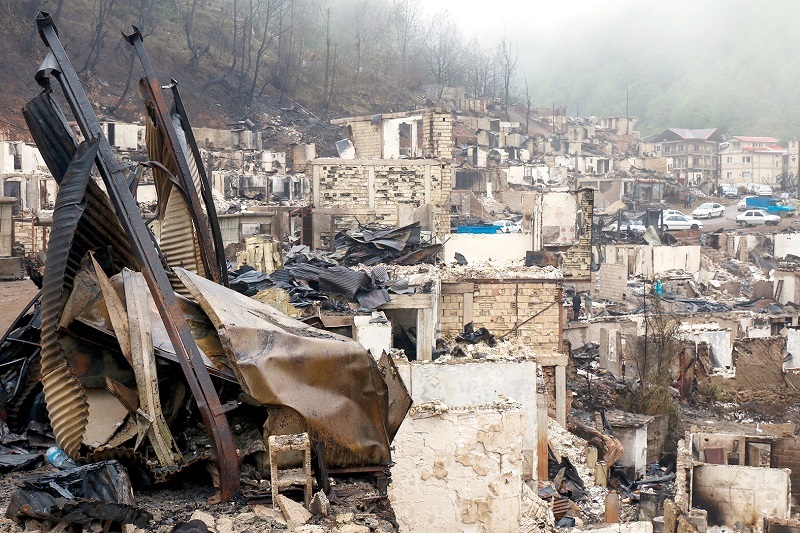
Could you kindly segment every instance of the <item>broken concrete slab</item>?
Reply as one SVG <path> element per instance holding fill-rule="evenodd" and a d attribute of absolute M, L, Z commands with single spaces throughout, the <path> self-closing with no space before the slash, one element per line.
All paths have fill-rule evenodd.
<path fill-rule="evenodd" d="M 395 465 L 392 470 L 392 482 L 389 488 L 389 498 L 401 529 L 409 531 L 432 531 L 455 532 L 473 528 L 481 528 L 491 531 L 515 531 L 519 530 L 522 495 L 522 443 L 525 430 L 525 412 L 516 404 L 452 407 L 432 403 L 414 406 L 395 438 Z"/>
<path fill-rule="evenodd" d="M 285 496 L 279 494 L 276 498 L 276 502 L 282 512 L 285 519 L 290 530 L 305 524 L 311 519 L 312 515 L 303 505 L 290 499 Z"/>
<path fill-rule="evenodd" d="M 314 494 L 309 505 L 309 511 L 315 515 L 328 516 L 331 511 L 331 506 L 330 502 L 324 492 L 320 491 Z"/>

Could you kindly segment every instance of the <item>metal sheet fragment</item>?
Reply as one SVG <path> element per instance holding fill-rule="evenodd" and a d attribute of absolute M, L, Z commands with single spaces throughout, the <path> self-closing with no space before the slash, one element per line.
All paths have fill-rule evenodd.
<path fill-rule="evenodd" d="M 308 425 L 312 439 L 323 444 L 328 465 L 339 467 L 390 464 L 389 438 L 387 432 L 388 400 L 387 386 L 375 361 L 360 344 L 344 337 L 316 329 L 286 316 L 269 306 L 218 285 L 183 269 L 175 269 L 176 273 L 208 315 L 216 327 L 242 387 L 254 400 L 263 405 L 282 405 L 298 411 Z"/>
<path fill-rule="evenodd" d="M 42 381 L 54 434 L 59 445 L 73 458 L 81 456 L 81 447 L 89 413 L 89 408 L 83 387 L 66 359 L 58 338 L 57 326 L 75 273 L 68 271 L 68 262 L 77 225 L 85 207 L 84 196 L 90 177 L 90 170 L 98 149 L 98 141 L 81 143 L 61 182 L 56 200 L 49 248 L 45 263 L 42 296 Z"/>

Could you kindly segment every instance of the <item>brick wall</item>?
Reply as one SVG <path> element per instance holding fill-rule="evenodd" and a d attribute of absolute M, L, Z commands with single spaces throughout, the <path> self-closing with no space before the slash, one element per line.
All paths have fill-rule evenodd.
<path fill-rule="evenodd" d="M 589 279 L 591 274 L 592 222 L 594 199 L 594 191 L 591 189 L 586 189 L 579 192 L 582 195 L 581 200 L 581 207 L 583 224 L 581 228 L 582 234 L 577 243 L 566 251 L 562 266 L 562 270 L 565 277 L 571 277 L 581 279 Z"/>
<path fill-rule="evenodd" d="M 597 274 L 598 280 L 599 297 L 604 300 L 623 301 L 623 295 L 627 293 L 628 272 L 628 268 L 626 264 L 614 264 L 604 263 Z"/>
<path fill-rule="evenodd" d="M 463 331 L 464 324 L 472 321 L 476 328 L 485 327 L 496 336 L 502 335 L 512 330 L 515 325 L 524 321 L 541 311 L 537 316 L 520 327 L 517 331 L 517 336 L 534 349 L 542 353 L 554 353 L 560 350 L 561 314 L 562 306 L 553 302 L 560 302 L 561 294 L 561 280 L 469 280 L 462 282 L 443 282 L 440 306 L 442 334 L 455 335 Z"/>
<path fill-rule="evenodd" d="M 790 478 L 791 482 L 792 496 L 796 503 L 800 503 L 800 471 L 800 437 L 784 437 L 776 439 L 773 446 L 772 465 L 773 468 L 789 468 L 792 472 Z"/>

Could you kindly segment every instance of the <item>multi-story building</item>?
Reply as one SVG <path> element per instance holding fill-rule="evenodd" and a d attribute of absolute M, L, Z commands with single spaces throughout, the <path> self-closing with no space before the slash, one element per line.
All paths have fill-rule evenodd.
<path fill-rule="evenodd" d="M 651 152 L 654 156 L 672 158 L 672 172 L 680 183 L 686 185 L 700 187 L 710 191 L 716 187 L 719 176 L 717 152 L 719 143 L 723 140 L 718 129 L 693 129 L 671 128 L 659 134 L 648 137 L 644 140 L 647 151 Z"/>
<path fill-rule="evenodd" d="M 788 156 L 788 150 L 779 145 L 780 140 L 770 137 L 732 136 L 719 145 L 720 181 L 737 185 L 751 183 L 766 184 L 772 186 L 779 185 L 781 177 L 785 172 Z"/>

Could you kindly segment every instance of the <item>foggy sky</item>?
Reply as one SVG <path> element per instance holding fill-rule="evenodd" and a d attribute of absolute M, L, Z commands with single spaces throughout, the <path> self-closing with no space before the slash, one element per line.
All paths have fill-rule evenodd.
<path fill-rule="evenodd" d="M 447 8 L 456 17 L 467 41 L 475 34 L 486 45 L 494 45 L 503 34 L 519 48 L 519 71 L 527 76 L 537 105 L 567 105 L 570 114 L 618 114 L 625 115 L 625 88 L 630 90 L 630 114 L 640 116 L 646 128 L 719 126 L 737 133 L 800 135 L 800 119 L 793 118 L 800 103 L 797 69 L 794 64 L 800 47 L 800 34 L 796 21 L 800 20 L 800 0 L 753 1 L 749 0 L 560 0 L 549 1 L 499 0 L 427 0 L 423 3 L 428 14 Z"/>

